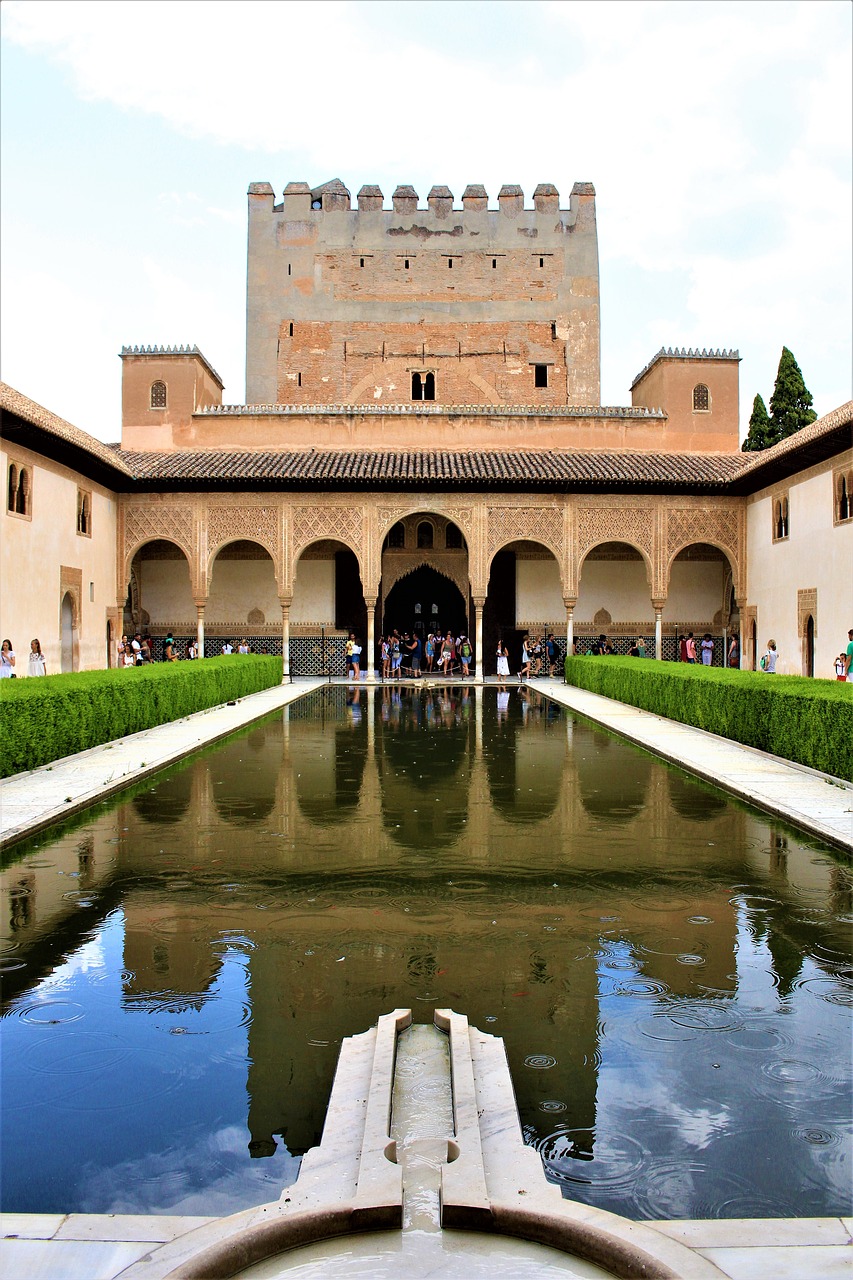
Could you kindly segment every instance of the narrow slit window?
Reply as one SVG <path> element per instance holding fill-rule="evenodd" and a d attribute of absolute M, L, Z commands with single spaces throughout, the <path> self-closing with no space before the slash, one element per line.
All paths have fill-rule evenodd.
<path fill-rule="evenodd" d="M 493 269 L 497 269 L 497 259 L 493 257 L 492 262 L 492 267 Z"/>
<path fill-rule="evenodd" d="M 292 266 L 289 262 L 288 264 L 287 271 L 288 276 L 291 276 L 292 272 Z"/>
<path fill-rule="evenodd" d="M 297 384 L 301 389 L 302 383 L 302 375 L 300 371 L 297 375 Z"/>
<path fill-rule="evenodd" d="M 293 338 L 294 332 L 294 326 L 293 322 L 289 322 L 289 336 Z"/>
<path fill-rule="evenodd" d="M 453 268 L 453 259 L 448 257 L 447 262 L 448 268 L 451 269 Z"/>
<path fill-rule="evenodd" d="M 7 510 L 15 513 L 18 482 L 18 470 L 15 464 L 10 464 L 8 476 L 8 485 Z"/>
<path fill-rule="evenodd" d="M 364 268 L 365 264 L 365 260 L 362 256 L 361 258 L 360 256 L 359 263 L 360 268 Z"/>
<path fill-rule="evenodd" d="M 540 257 L 539 260 L 539 267 L 542 268 L 544 267 L 544 257 Z"/>
<path fill-rule="evenodd" d="M 404 269 L 409 270 L 410 264 L 409 259 L 405 259 L 404 262 Z"/>
<path fill-rule="evenodd" d="M 534 367 L 534 384 L 536 388 L 547 388 L 548 384 L 548 368 L 547 364 L 536 364 Z"/>
<path fill-rule="evenodd" d="M 851 503 L 851 496 L 848 484 L 847 477 L 842 475 L 840 483 L 839 494 L 839 520 L 849 520 L 853 506 Z"/>

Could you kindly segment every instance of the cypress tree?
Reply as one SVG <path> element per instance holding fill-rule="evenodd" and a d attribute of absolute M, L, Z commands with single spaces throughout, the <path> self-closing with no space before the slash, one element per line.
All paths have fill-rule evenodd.
<path fill-rule="evenodd" d="M 783 347 L 773 393 L 770 400 L 771 425 L 773 437 L 771 443 L 775 443 L 814 421 L 817 415 L 813 408 L 813 398 L 805 385 L 801 371 L 791 351 Z"/>
<path fill-rule="evenodd" d="M 768 447 L 771 443 L 775 443 L 775 439 L 770 439 L 771 421 L 761 394 L 757 394 L 754 399 L 752 411 L 749 421 L 748 434 L 742 445 L 742 451 L 760 451 Z"/>

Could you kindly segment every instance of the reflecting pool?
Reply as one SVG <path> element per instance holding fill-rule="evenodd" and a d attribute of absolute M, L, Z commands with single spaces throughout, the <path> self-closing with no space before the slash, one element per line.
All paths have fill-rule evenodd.
<path fill-rule="evenodd" d="M 13 1211 L 226 1213 L 278 1196 L 320 1134 L 340 1042 L 396 1006 L 412 1007 L 417 1022 L 448 1005 L 505 1040 L 524 1130 L 567 1196 L 637 1218 L 839 1215 L 850 1213 L 852 873 L 836 854 L 571 715 L 533 690 L 348 688 L 315 692 L 240 735 L 95 810 L 85 822 L 15 849 L 2 877 L 2 1208 Z"/>

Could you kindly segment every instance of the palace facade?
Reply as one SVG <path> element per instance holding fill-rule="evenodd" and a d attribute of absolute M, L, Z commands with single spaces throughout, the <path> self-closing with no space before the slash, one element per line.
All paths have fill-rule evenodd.
<path fill-rule="evenodd" d="M 491 674 L 498 637 L 517 650 L 524 632 L 553 632 L 569 645 L 604 632 L 622 652 L 640 635 L 657 658 L 673 658 L 678 632 L 712 633 L 718 663 L 733 632 L 741 638 L 741 663 L 750 667 L 772 635 L 784 671 L 830 677 L 853 616 L 853 403 L 843 406 L 761 455 L 739 452 L 737 351 L 661 349 L 631 384 L 631 406 L 601 407 L 599 387 L 599 282 L 594 190 L 578 182 L 565 209 L 551 184 L 540 184 L 528 209 L 519 187 L 504 186 L 491 210 L 483 187 L 468 186 L 457 209 L 447 187 L 433 187 L 423 208 L 411 187 L 397 187 L 388 209 L 378 187 L 362 186 L 356 208 L 338 180 L 316 188 L 290 182 L 278 204 L 269 183 L 249 187 L 246 405 L 222 404 L 223 381 L 198 348 L 124 347 L 121 444 L 107 447 L 7 386 L 2 387 L 5 499 L 0 626 L 25 668 L 29 640 L 39 637 L 51 671 L 112 665 L 121 631 L 200 638 L 208 653 L 246 637 L 255 649 L 281 653 L 286 675 L 341 669 L 345 634 L 354 629 L 365 643 L 365 668 L 372 672 L 380 632 L 438 626 L 473 637 L 478 674 Z"/>

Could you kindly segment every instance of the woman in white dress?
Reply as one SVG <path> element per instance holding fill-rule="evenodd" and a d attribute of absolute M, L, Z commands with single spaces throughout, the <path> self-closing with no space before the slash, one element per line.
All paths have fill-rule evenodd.
<path fill-rule="evenodd" d="M 500 641 L 497 650 L 497 677 L 499 683 L 503 683 L 509 675 L 508 650 Z"/>
<path fill-rule="evenodd" d="M 40 641 L 36 638 L 31 641 L 31 648 L 28 658 L 28 676 L 46 676 L 46 661 L 40 646 Z"/>
<path fill-rule="evenodd" d="M 14 669 L 16 662 L 15 655 L 10 640 L 4 638 L 0 652 L 0 678 L 12 678 L 15 674 Z"/>

